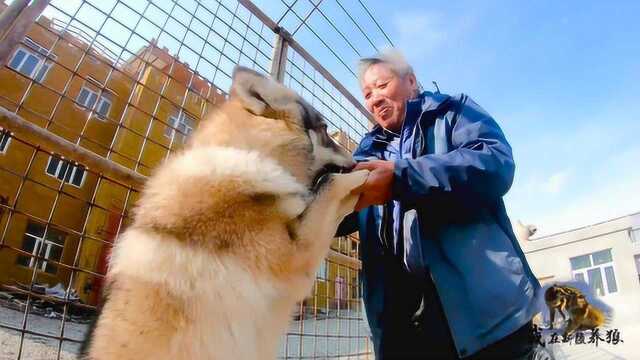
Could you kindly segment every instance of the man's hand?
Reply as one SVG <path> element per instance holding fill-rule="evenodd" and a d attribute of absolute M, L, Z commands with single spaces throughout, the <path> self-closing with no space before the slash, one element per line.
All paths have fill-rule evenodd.
<path fill-rule="evenodd" d="M 356 205 L 354 210 L 358 211 L 371 205 L 383 205 L 391 199 L 391 192 L 394 175 L 394 161 L 372 160 L 374 161 L 362 162 L 357 164 L 353 171 L 368 169 L 370 173 L 365 183 L 358 190 L 362 192 Z"/>

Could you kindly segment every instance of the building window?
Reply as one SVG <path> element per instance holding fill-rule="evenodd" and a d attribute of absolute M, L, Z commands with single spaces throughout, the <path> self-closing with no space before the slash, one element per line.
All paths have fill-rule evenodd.
<path fill-rule="evenodd" d="M 588 283 L 593 292 L 599 296 L 614 293 L 618 291 L 611 251 L 611 249 L 604 250 L 572 258 L 570 260 L 573 276 L 575 280 Z"/>
<path fill-rule="evenodd" d="M 9 145 L 11 138 L 10 132 L 7 130 L 0 127 L 0 154 L 2 154 L 6 153 L 6 151 Z"/>
<path fill-rule="evenodd" d="M 82 87 L 76 99 L 76 101 L 79 105 L 88 109 L 92 110 L 97 101 L 98 103 L 95 109 L 95 113 L 101 118 L 105 118 L 108 116 L 112 103 L 105 95 L 99 97 L 97 92 L 87 87 Z"/>
<path fill-rule="evenodd" d="M 359 242 L 353 239 L 349 238 L 350 239 L 351 247 L 350 256 L 356 258 L 358 257 L 358 252 L 359 252 L 358 248 Z"/>
<path fill-rule="evenodd" d="M 327 269 L 327 260 L 325 259 L 324 258 L 321 262 L 316 274 L 317 279 L 320 280 L 324 281 L 325 280 L 328 278 Z"/>
<path fill-rule="evenodd" d="M 24 40 L 25 46 L 20 45 L 14 53 L 8 64 L 9 67 L 38 82 L 42 82 L 52 65 L 52 63 L 45 61 L 47 55 L 54 59 L 57 57 L 53 54 L 49 54 L 49 51 L 29 38 L 27 36 Z"/>
<path fill-rule="evenodd" d="M 29 222 L 23 238 L 22 251 L 30 252 L 33 256 L 20 255 L 17 259 L 17 264 L 31 268 L 36 267 L 38 270 L 53 274 L 57 274 L 57 266 L 48 261 L 60 262 L 62 256 L 66 234 L 51 228 L 47 229 L 47 233 L 45 238 L 45 226 L 41 224 L 33 222 Z M 43 259 L 35 259 L 36 255 Z"/>
<path fill-rule="evenodd" d="M 635 228 L 630 231 L 631 242 L 634 243 L 640 243 L 640 228 Z"/>
<path fill-rule="evenodd" d="M 178 131 L 178 137 L 182 142 L 184 144 L 192 132 L 195 126 L 195 120 L 189 116 L 182 112 L 180 116 L 173 116 L 169 117 L 169 126 L 165 131 L 165 136 L 169 138 L 173 141 L 176 134 L 176 128 Z"/>
<path fill-rule="evenodd" d="M 69 183 L 77 187 L 81 187 L 86 173 L 86 170 L 84 166 L 77 164 L 71 164 L 69 160 L 64 160 L 52 155 L 49 159 L 46 169 L 46 173 L 51 176 L 55 177 L 62 181 Z"/>

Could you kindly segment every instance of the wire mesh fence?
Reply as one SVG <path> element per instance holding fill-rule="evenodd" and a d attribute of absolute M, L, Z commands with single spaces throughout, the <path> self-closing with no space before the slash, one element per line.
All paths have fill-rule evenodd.
<path fill-rule="evenodd" d="M 368 128 L 369 117 L 354 97 L 291 36 L 311 19 L 311 14 L 303 14 L 297 27 L 285 30 L 248 0 L 178 0 L 166 1 L 110 0 L 52 0 L 11 51 L 0 71 L 0 106 L 5 109 L 0 116 L 0 358 L 23 359 L 75 359 L 99 302 L 110 251 L 120 232 L 127 227 L 144 178 L 172 153 L 181 148 L 206 114 L 226 100 L 233 67 L 238 63 L 277 78 L 306 98 L 327 118 L 332 136 L 351 151 Z M 362 308 L 358 276 L 358 238 L 350 236 L 333 240 L 332 251 L 317 273 L 317 280 L 309 297 L 298 306 L 278 354 L 282 358 L 370 358 L 372 350 Z M 19 2 L 0 3 L 0 11 Z M 36 125 L 41 131 L 28 131 L 26 124 Z M 322 9 L 319 3 L 311 3 L 318 15 Z M 287 4 L 290 13 L 295 5 Z"/>
<path fill-rule="evenodd" d="M 289 49 L 286 64 L 286 71 L 284 75 L 284 84 L 293 89 L 300 94 L 319 111 L 324 114 L 329 126 L 329 131 L 341 134 L 341 145 L 349 147 L 353 147 L 346 142 L 359 140 L 367 132 L 368 119 L 365 115 L 343 96 L 339 92 L 332 83 L 328 81 L 301 56 L 293 49 Z"/>

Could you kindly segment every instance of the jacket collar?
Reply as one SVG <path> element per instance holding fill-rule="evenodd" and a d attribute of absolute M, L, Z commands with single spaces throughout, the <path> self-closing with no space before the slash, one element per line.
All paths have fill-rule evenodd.
<path fill-rule="evenodd" d="M 443 104 L 449 100 L 450 96 L 445 94 L 439 93 L 433 93 L 428 91 L 424 91 L 421 95 L 422 100 L 423 98 L 422 107 L 422 113 L 437 110 Z"/>

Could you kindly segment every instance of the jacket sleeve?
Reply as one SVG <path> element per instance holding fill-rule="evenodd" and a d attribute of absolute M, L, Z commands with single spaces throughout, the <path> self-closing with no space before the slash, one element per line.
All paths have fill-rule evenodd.
<path fill-rule="evenodd" d="M 429 200 L 437 198 L 444 201 L 459 200 L 466 204 L 472 201 L 477 202 L 492 201 L 506 194 L 512 183 L 515 169 L 511 148 L 498 125 L 490 115 L 468 97 L 461 95 L 453 106 L 457 106 L 451 125 L 451 151 L 440 154 L 429 154 L 413 159 L 402 159 L 395 162 L 394 177 L 392 188 L 392 198 L 412 207 Z"/>

